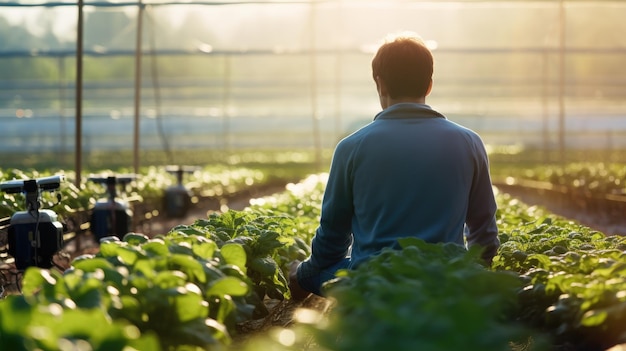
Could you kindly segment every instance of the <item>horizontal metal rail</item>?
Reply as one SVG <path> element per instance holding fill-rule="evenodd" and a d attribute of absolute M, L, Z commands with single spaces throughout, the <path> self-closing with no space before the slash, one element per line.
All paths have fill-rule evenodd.
<path fill-rule="evenodd" d="M 311 50 L 307 49 L 279 51 L 272 49 L 234 50 L 213 50 L 209 51 L 197 49 L 193 50 L 177 49 L 142 50 L 142 56 L 188 56 L 192 55 L 211 56 L 249 56 L 256 55 L 260 56 L 267 55 L 303 55 L 307 56 L 313 53 L 335 55 L 339 53 L 346 54 L 361 54 L 371 56 L 370 52 L 365 52 L 359 48 L 348 48 L 344 49 L 321 49 Z M 509 53 L 524 54 L 558 54 L 561 50 L 557 47 L 502 47 L 498 48 L 480 47 L 469 48 L 453 47 L 444 47 L 436 49 L 437 53 L 460 54 L 505 54 Z M 77 54 L 75 50 L 54 50 L 34 49 L 32 50 L 5 50 L 0 53 L 0 58 L 39 57 L 73 57 Z M 626 54 L 626 47 L 567 47 L 564 52 L 570 54 L 616 54 L 621 55 Z M 103 50 L 83 50 L 83 55 L 95 57 L 126 56 L 136 56 L 136 50 L 120 49 L 105 49 Z"/>

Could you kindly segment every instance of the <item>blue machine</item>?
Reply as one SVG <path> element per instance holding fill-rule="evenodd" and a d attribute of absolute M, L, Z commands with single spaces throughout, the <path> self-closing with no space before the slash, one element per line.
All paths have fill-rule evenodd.
<path fill-rule="evenodd" d="M 183 177 L 184 173 L 193 173 L 198 167 L 182 166 L 167 166 L 166 171 L 176 176 L 177 180 L 177 184 L 170 186 L 164 190 L 164 206 L 166 214 L 170 217 L 184 217 L 189 209 L 191 204 L 192 192 L 188 189 L 187 189 L 183 183 Z"/>
<path fill-rule="evenodd" d="M 88 179 L 93 182 L 106 185 L 107 198 L 98 199 L 92 210 L 90 226 L 92 232 L 98 242 L 104 237 L 115 236 L 122 239 L 124 235 L 131 231 L 133 213 L 127 201 L 117 198 L 117 185 L 124 186 L 136 178 L 132 175 L 126 175 L 124 176 L 114 176 L 100 177 L 92 176 Z"/>
<path fill-rule="evenodd" d="M 25 193 L 27 211 L 18 211 L 12 215 L 7 233 L 8 245 L 8 252 L 15 260 L 15 265 L 18 270 L 24 270 L 32 265 L 43 268 L 50 268 L 54 265 L 53 257 L 63 246 L 63 226 L 58 220 L 58 216 L 54 211 L 46 209 L 40 209 L 40 199 L 42 191 L 53 191 L 59 188 L 61 183 L 65 178 L 61 175 L 27 180 L 13 180 L 0 183 L 0 190 L 9 193 Z"/>

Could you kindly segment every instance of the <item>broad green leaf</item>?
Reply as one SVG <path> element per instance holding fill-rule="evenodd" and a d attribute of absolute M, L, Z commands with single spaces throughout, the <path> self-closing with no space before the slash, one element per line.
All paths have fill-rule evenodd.
<path fill-rule="evenodd" d="M 192 250 L 194 254 L 201 258 L 208 259 L 212 258 L 217 248 L 217 244 L 215 242 L 211 241 L 205 241 L 207 242 L 202 242 L 196 243 L 192 246 Z"/>
<path fill-rule="evenodd" d="M 277 298 L 277 295 L 281 295 L 286 298 L 288 298 L 290 293 L 286 279 L 282 271 L 271 257 L 256 257 L 250 261 L 249 267 L 250 269 L 259 273 L 261 277 L 261 284 L 266 286 L 268 295 L 273 298 Z"/>
<path fill-rule="evenodd" d="M 542 223 L 532 230 L 527 233 L 530 234 L 537 234 L 542 233 L 548 229 L 551 226 L 545 223 Z"/>
<path fill-rule="evenodd" d="M 226 323 L 230 316 L 234 314 L 238 313 L 238 307 L 242 307 L 242 309 L 244 305 L 243 303 L 238 306 L 233 299 L 231 295 L 224 295 L 219 298 L 215 298 L 212 302 L 210 306 L 210 317 L 221 323 Z"/>
<path fill-rule="evenodd" d="M 224 276 L 225 274 L 217 267 L 217 263 L 214 261 L 207 261 L 202 266 L 208 281 L 209 282 L 216 280 Z"/>
<path fill-rule="evenodd" d="M 135 273 L 141 272 L 140 273 L 147 277 L 154 277 L 159 270 L 157 268 L 158 259 L 154 258 L 149 258 L 147 259 L 143 259 L 137 260 L 132 268 Z"/>
<path fill-rule="evenodd" d="M 202 319 L 207 317 L 208 313 L 208 306 L 202 297 L 200 289 L 195 285 L 191 283 L 177 289 L 181 293 L 174 297 L 174 303 L 179 322 L 184 323 L 198 318 Z"/>
<path fill-rule="evenodd" d="M 122 240 L 123 241 L 128 243 L 132 245 L 140 245 L 148 241 L 150 239 L 145 234 L 139 233 L 130 232 L 126 234 L 125 234 Z"/>
<path fill-rule="evenodd" d="M 174 243 L 170 244 L 169 248 L 169 252 L 172 254 L 183 255 L 191 257 L 194 253 L 191 244 L 187 242 L 176 242 L 178 243 Z"/>
<path fill-rule="evenodd" d="M 88 259 L 84 259 L 77 261 L 76 260 L 72 262 L 72 266 L 76 269 L 82 270 L 86 272 L 93 272 L 98 269 L 103 269 L 101 270 L 109 269 L 113 269 L 114 267 L 110 262 L 103 258 L 99 257 L 95 257 Z"/>
<path fill-rule="evenodd" d="M 615 277 L 616 276 L 626 276 L 626 262 L 619 262 L 611 267 L 611 276 Z"/>
<path fill-rule="evenodd" d="M 284 245 L 278 239 L 280 235 L 277 232 L 268 230 L 263 230 L 259 233 L 259 237 L 255 243 L 254 250 L 257 255 L 269 255 L 276 249 Z"/>
<path fill-rule="evenodd" d="M 145 243 L 141 246 L 144 251 L 150 256 L 166 256 L 169 254 L 169 250 L 166 244 L 162 239 L 151 239 L 149 242 Z"/>
<path fill-rule="evenodd" d="M 143 291 L 147 290 L 152 284 L 152 283 L 151 279 L 146 277 L 143 275 L 131 274 L 128 278 L 130 287 L 135 288 L 132 290 L 136 290 L 135 294 L 141 295 Z"/>
<path fill-rule="evenodd" d="M 186 225 L 180 225 L 171 229 L 169 233 L 167 234 L 181 234 L 186 236 L 191 235 L 204 235 L 203 231 L 200 230 L 200 228 L 192 226 Z"/>
<path fill-rule="evenodd" d="M 2 333 L 0 334 L 0 338 L 5 339 L 5 333 L 17 333 L 18 335 L 22 335 L 23 331 L 30 323 L 32 319 L 33 311 L 37 308 L 37 304 L 30 304 L 27 300 L 28 298 L 22 295 L 7 295 L 0 303 L 0 325 Z"/>
<path fill-rule="evenodd" d="M 181 345 L 194 345 L 200 347 L 201 350 L 220 350 L 222 345 L 226 345 L 230 340 L 230 336 L 224 325 L 212 319 L 196 319 L 174 326 L 171 331 L 172 339 L 167 341 L 171 342 L 173 347 L 177 347 Z M 195 350 L 195 348 L 188 347 L 181 350 Z"/>
<path fill-rule="evenodd" d="M 603 310 L 592 310 L 586 312 L 583 316 L 581 320 L 581 325 L 588 327 L 598 326 L 603 324 L 608 317 L 608 313 Z"/>
<path fill-rule="evenodd" d="M 126 331 L 125 327 L 125 335 L 129 335 L 130 341 L 128 341 L 127 346 L 129 346 L 129 351 L 136 350 L 162 350 L 159 340 L 153 333 L 143 333 L 136 336 L 130 335 L 130 333 Z M 93 350 L 96 351 L 109 351 L 112 349 L 103 347 L 99 350 Z M 122 350 L 125 351 L 125 349 Z"/>
<path fill-rule="evenodd" d="M 118 249 L 118 256 L 121 260 L 123 262 L 130 266 L 131 266 L 139 259 L 144 257 L 144 255 L 137 247 L 131 246 L 123 246 Z"/>
<path fill-rule="evenodd" d="M 81 283 L 83 279 L 87 279 L 83 277 L 87 274 L 87 272 L 80 270 L 76 270 L 72 271 L 67 271 L 64 275 L 64 282 L 68 290 L 72 290 L 77 289 L 77 286 Z"/>
<path fill-rule="evenodd" d="M 118 256 L 119 248 L 123 245 L 119 242 L 104 242 L 100 244 L 100 246 L 98 254 L 99 257 L 114 257 Z"/>
<path fill-rule="evenodd" d="M 226 276 L 231 276 L 242 280 L 248 284 L 251 285 L 253 284 L 251 278 L 244 273 L 239 267 L 231 264 L 222 264 L 219 266 L 219 270 Z"/>
<path fill-rule="evenodd" d="M 235 277 L 230 276 L 226 276 L 219 279 L 212 284 L 211 285 L 206 294 L 208 296 L 222 296 L 226 295 L 235 296 L 243 296 L 247 294 L 249 290 L 248 285 L 241 280 Z"/>
<path fill-rule="evenodd" d="M 206 283 L 206 275 L 203 267 L 201 263 L 190 255 L 176 254 L 172 254 L 168 259 L 168 265 L 170 269 L 179 270 L 186 274 L 191 281 L 195 281 L 201 283 Z"/>
<path fill-rule="evenodd" d="M 163 271 L 157 273 L 152 279 L 155 286 L 157 286 L 163 289 L 180 287 L 183 286 L 187 283 L 187 276 L 183 272 L 177 271 Z"/>
<path fill-rule="evenodd" d="M 255 257 L 250 261 L 249 266 L 252 270 L 257 271 L 263 277 L 273 277 L 278 267 L 275 261 L 269 257 Z"/>
<path fill-rule="evenodd" d="M 246 252 L 242 245 L 232 243 L 228 243 L 221 247 L 220 252 L 226 263 L 234 265 L 238 267 L 245 273 L 246 271 L 246 265 L 247 257 Z"/>
<path fill-rule="evenodd" d="M 78 308 L 95 308 L 101 305 L 102 301 L 102 296 L 104 287 L 102 283 L 102 279 L 104 275 L 102 271 L 96 271 L 98 272 L 85 274 L 81 280 L 69 292 L 70 296 Z"/>
<path fill-rule="evenodd" d="M 22 281 L 22 293 L 25 295 L 33 295 L 37 293 L 42 294 L 53 301 L 55 301 L 55 298 L 62 289 L 62 284 L 58 284 L 58 282 L 62 282 L 64 278 L 61 273 L 56 270 L 49 270 L 36 267 L 29 267 L 25 272 Z"/>
<path fill-rule="evenodd" d="M 551 262 L 549 256 L 542 254 L 531 254 L 527 256 L 526 262 L 529 262 L 533 267 L 540 268 L 548 269 L 551 265 Z"/>
<path fill-rule="evenodd" d="M 119 304 L 112 304 L 111 308 L 109 309 L 109 313 L 115 318 L 123 318 L 128 319 L 131 321 L 140 321 L 142 316 L 143 311 L 141 305 L 136 296 L 127 294 L 119 296 Z"/>

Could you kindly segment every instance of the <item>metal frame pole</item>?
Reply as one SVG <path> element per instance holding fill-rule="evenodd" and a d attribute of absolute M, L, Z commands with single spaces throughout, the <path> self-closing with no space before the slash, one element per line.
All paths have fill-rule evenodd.
<path fill-rule="evenodd" d="M 76 66 L 76 72 L 75 111 L 76 115 L 75 132 L 75 171 L 76 175 L 75 180 L 75 185 L 79 187 L 81 182 L 82 162 L 82 105 L 83 55 L 83 0 L 78 0 L 78 12 L 77 35 Z"/>
<path fill-rule="evenodd" d="M 560 0 L 559 5 L 559 22 L 560 26 L 559 53 L 559 132 L 559 150 L 560 162 L 564 163 L 566 160 L 565 127 L 565 95 L 566 53 L 566 39 L 565 0 Z"/>
<path fill-rule="evenodd" d="M 321 170 L 321 137 L 319 125 L 317 103 L 317 72 L 316 68 L 317 64 L 315 23 L 316 19 L 316 3 L 314 0 L 311 4 L 310 29 L 310 93 L 311 103 L 312 127 L 312 135 L 314 144 L 315 162 L 316 169 Z"/>
<path fill-rule="evenodd" d="M 144 6 L 140 0 L 138 4 L 137 24 L 135 58 L 135 86 L 134 109 L 134 129 L 133 152 L 133 166 L 135 174 L 139 174 L 139 165 L 140 163 L 139 156 L 140 121 L 141 86 L 141 80 L 142 42 L 143 14 Z"/>

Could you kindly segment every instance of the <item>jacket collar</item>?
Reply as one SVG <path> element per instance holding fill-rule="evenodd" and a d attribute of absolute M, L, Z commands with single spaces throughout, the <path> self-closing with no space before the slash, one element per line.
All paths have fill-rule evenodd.
<path fill-rule="evenodd" d="M 390 106 L 377 114 L 374 118 L 374 120 L 381 119 L 401 119 L 424 118 L 445 118 L 445 116 L 438 112 L 432 109 L 429 105 L 417 103 L 398 103 Z"/>

